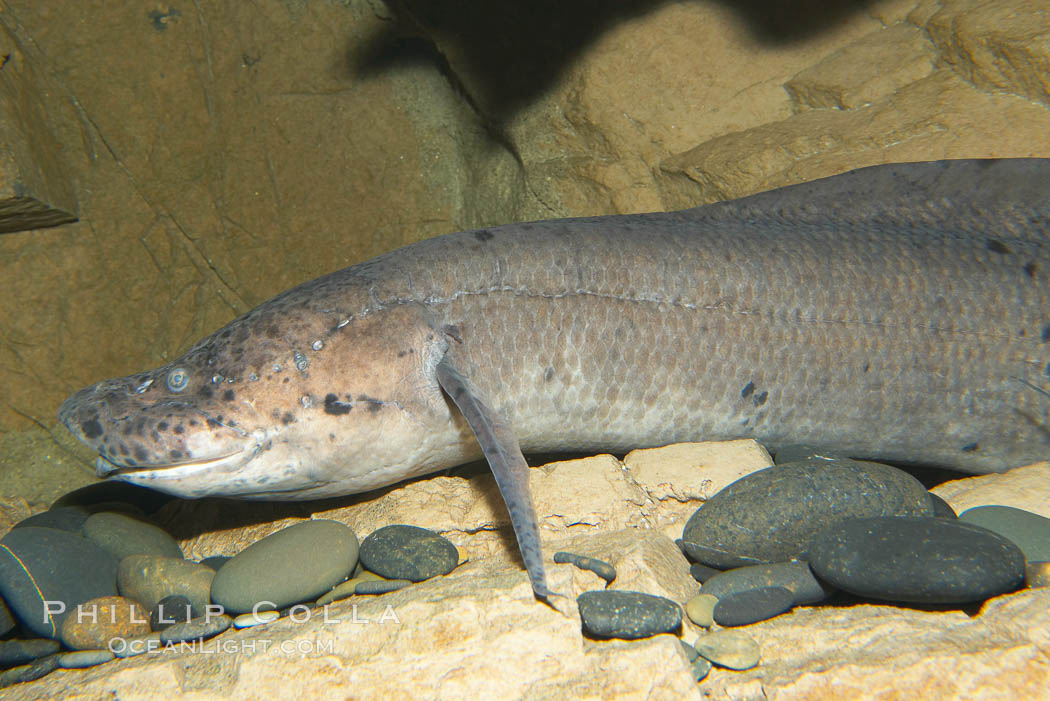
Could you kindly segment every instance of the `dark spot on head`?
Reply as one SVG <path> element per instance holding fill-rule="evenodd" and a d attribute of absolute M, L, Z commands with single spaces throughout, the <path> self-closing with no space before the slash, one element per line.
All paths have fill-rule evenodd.
<path fill-rule="evenodd" d="M 339 401 L 337 395 L 330 393 L 325 396 L 324 405 L 324 412 L 331 415 L 344 415 L 350 413 L 352 405 L 345 403 Z"/>
<path fill-rule="evenodd" d="M 166 421 L 160 421 L 157 425 L 157 430 L 160 431 L 164 431 L 168 429 L 169 425 Z"/>
<path fill-rule="evenodd" d="M 544 372 L 544 381 L 549 382 L 553 379 L 555 372 L 553 367 L 548 366 Z"/>
<path fill-rule="evenodd" d="M 286 376 L 286 377 L 283 378 L 283 382 L 281 383 L 288 383 L 290 379 L 290 378 Z"/>
<path fill-rule="evenodd" d="M 1006 254 L 1010 253 L 1010 249 L 1003 243 L 995 239 L 988 239 L 986 243 L 988 250 L 998 254 Z"/>
<path fill-rule="evenodd" d="M 1042 330 L 1041 339 L 1044 343 L 1050 341 L 1050 324 L 1048 324 Z"/>
<path fill-rule="evenodd" d="M 1019 337 L 1026 337 L 1027 333 L 1025 329 L 1020 329 L 1018 333 Z"/>
<path fill-rule="evenodd" d="M 478 241 L 485 242 L 490 240 L 495 236 L 490 231 L 486 230 L 479 230 L 474 232 L 474 236 Z"/>
<path fill-rule="evenodd" d="M 764 391 L 754 397 L 754 403 L 756 407 L 761 405 L 765 403 L 768 397 L 768 391 Z"/>
<path fill-rule="evenodd" d="M 222 425 L 218 421 L 214 419 L 209 417 L 207 420 L 208 427 L 213 428 L 217 428 Z"/>
<path fill-rule="evenodd" d="M 181 424 L 174 426 L 173 432 L 180 435 L 184 433 L 185 431 L 185 427 Z"/>
<path fill-rule="evenodd" d="M 233 389 L 228 389 L 223 392 L 223 399 L 226 401 L 233 401 L 235 398 L 235 393 Z"/>
<path fill-rule="evenodd" d="M 133 426 L 130 424 L 125 423 L 122 432 L 122 434 L 126 436 L 131 435 L 131 434 L 133 430 Z"/>
<path fill-rule="evenodd" d="M 192 427 L 193 427 L 197 426 L 199 422 L 195 419 L 189 419 L 188 424 Z"/>
<path fill-rule="evenodd" d="M 1045 366 L 1044 370 L 1044 374 L 1048 377 L 1050 377 L 1050 363 L 1049 363 Z"/>
<path fill-rule="evenodd" d="M 744 399 L 752 395 L 755 389 L 755 385 L 754 385 L 753 381 L 747 384 L 742 390 L 741 395 Z"/>
<path fill-rule="evenodd" d="M 979 444 L 975 442 L 976 443 L 971 443 L 963 446 L 962 449 L 963 452 L 976 452 L 979 448 Z"/>
<path fill-rule="evenodd" d="M 442 329 L 443 333 L 451 338 L 457 342 L 462 342 L 461 330 L 458 326 L 454 325 L 445 325 Z"/>
<path fill-rule="evenodd" d="M 329 436 L 329 440 L 330 442 L 334 442 L 336 437 L 334 433 L 330 433 Z"/>
<path fill-rule="evenodd" d="M 81 423 L 81 429 L 85 437 L 89 439 L 93 439 L 97 438 L 103 434 L 103 430 L 97 419 L 91 419 Z"/>
<path fill-rule="evenodd" d="M 148 454 L 146 450 L 141 446 L 136 446 L 134 450 L 134 456 L 137 461 L 141 462 L 145 462 L 148 458 Z"/>
<path fill-rule="evenodd" d="M 866 362 L 863 367 L 863 372 L 867 373 L 870 369 L 870 363 Z"/>
<path fill-rule="evenodd" d="M 281 423 L 284 425 L 288 425 L 295 422 L 295 416 L 290 412 L 286 412 L 281 418 Z"/>
<path fill-rule="evenodd" d="M 155 430 L 154 429 L 151 433 L 151 438 L 155 443 L 160 441 L 160 433 Z"/>
<path fill-rule="evenodd" d="M 1038 265 L 1034 261 L 1030 261 L 1024 265 L 1023 268 L 1025 272 L 1030 278 L 1034 278 L 1038 268 Z"/>
<path fill-rule="evenodd" d="M 180 460 L 183 456 L 182 452 L 178 450 L 169 450 L 169 455 L 170 459 L 175 460 Z"/>
<path fill-rule="evenodd" d="M 122 455 L 126 456 L 129 455 L 129 451 L 128 447 L 126 443 L 121 443 L 119 447 L 119 451 Z"/>
<path fill-rule="evenodd" d="M 198 392 L 200 396 L 206 399 L 211 399 L 214 393 L 211 387 L 207 385 L 203 385 Z"/>

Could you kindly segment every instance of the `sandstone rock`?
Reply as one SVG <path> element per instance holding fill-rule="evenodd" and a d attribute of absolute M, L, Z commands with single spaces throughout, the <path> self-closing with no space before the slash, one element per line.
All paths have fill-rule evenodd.
<path fill-rule="evenodd" d="M 1027 466 L 1015 468 L 1004 473 L 962 478 L 941 484 L 931 490 L 950 504 L 956 512 L 960 513 L 975 506 L 990 505 L 1010 506 L 1032 512 L 1045 517 L 1050 517 L 1050 497 L 1047 492 L 1047 486 L 1050 482 L 1050 462 L 1042 462 Z"/>

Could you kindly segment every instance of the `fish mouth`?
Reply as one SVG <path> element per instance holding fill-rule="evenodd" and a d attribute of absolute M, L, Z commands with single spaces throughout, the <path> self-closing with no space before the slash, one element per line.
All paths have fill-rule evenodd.
<path fill-rule="evenodd" d="M 248 449 L 241 449 L 218 457 L 178 462 L 132 466 L 122 465 L 112 462 L 101 455 L 97 457 L 95 466 L 97 477 L 104 478 L 128 479 L 132 476 L 134 481 L 147 481 L 153 479 L 176 480 L 207 471 L 229 472 L 237 469 L 255 458 L 261 449 L 261 445 L 257 443 Z"/>

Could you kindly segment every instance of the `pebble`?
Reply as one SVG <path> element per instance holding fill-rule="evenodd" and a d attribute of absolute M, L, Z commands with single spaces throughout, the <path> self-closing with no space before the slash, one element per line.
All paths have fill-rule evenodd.
<path fill-rule="evenodd" d="M 161 631 L 156 631 L 143 636 L 122 640 L 115 640 L 110 648 L 117 658 L 125 658 L 134 657 L 143 653 L 161 650 L 164 646 L 161 641 Z"/>
<path fill-rule="evenodd" d="M 260 602 L 271 602 L 269 608 L 277 609 L 317 598 L 345 579 L 356 563 L 358 555 L 358 542 L 353 530 L 339 522 L 319 519 L 296 524 L 271 534 L 251 545 L 230 560 L 215 573 L 211 586 L 211 600 L 233 614 L 250 612 Z"/>
<path fill-rule="evenodd" d="M 210 602 L 210 593 L 215 571 L 201 564 L 181 559 L 154 555 L 137 554 L 121 559 L 117 571 L 117 586 L 120 594 L 137 601 L 151 610 L 165 597 L 179 595 L 186 597 L 194 609 L 202 613 Z"/>
<path fill-rule="evenodd" d="M 84 523 L 92 512 L 81 506 L 69 506 L 53 508 L 26 518 L 15 524 L 12 528 L 31 527 L 45 527 L 68 531 L 80 535 Z"/>
<path fill-rule="evenodd" d="M 108 480 L 90 484 L 72 491 L 60 497 L 53 503 L 51 509 L 66 506 L 96 506 L 103 503 L 120 502 L 147 513 L 154 513 L 175 497 L 159 491 L 125 482 Z"/>
<path fill-rule="evenodd" d="M 149 619 L 147 610 L 137 603 L 121 596 L 109 596 L 90 600 L 77 607 L 77 611 L 65 619 L 60 630 L 60 639 L 71 650 L 89 650 L 106 649 L 114 638 L 131 638 L 150 633 Z"/>
<path fill-rule="evenodd" d="M 25 664 L 58 652 L 62 645 L 56 640 L 48 639 L 32 638 L 30 639 L 15 639 L 0 641 L 0 668 L 6 668 Z"/>
<path fill-rule="evenodd" d="M 6 636 L 9 633 L 16 627 L 16 620 L 4 601 L 0 598 L 0 637 Z"/>
<path fill-rule="evenodd" d="M 218 555 L 212 556 L 200 560 L 199 564 L 206 566 L 215 571 L 216 571 L 228 561 L 232 558 L 229 556 Z"/>
<path fill-rule="evenodd" d="M 1050 586 L 1050 562 L 1046 561 L 1040 562 L 1027 562 L 1026 567 L 1025 583 L 1028 588 L 1038 588 Z"/>
<path fill-rule="evenodd" d="M 597 559 L 573 553 L 562 551 L 554 553 L 553 562 L 560 564 L 569 563 L 580 569 L 590 571 L 594 573 L 610 584 L 616 577 L 616 570 L 610 563 Z"/>
<path fill-rule="evenodd" d="M 743 632 L 727 630 L 720 630 L 702 635 L 694 642 L 694 647 L 701 656 L 707 659 L 715 665 L 721 667 L 741 671 L 753 668 L 760 662 L 760 648 L 755 640 Z"/>
<path fill-rule="evenodd" d="M 277 611 L 271 610 L 269 611 L 261 611 L 256 614 L 251 612 L 239 615 L 232 619 L 232 624 L 234 628 L 241 629 L 266 624 L 278 620 L 281 614 Z"/>
<path fill-rule="evenodd" d="M 690 668 L 691 673 L 695 681 L 700 683 L 708 675 L 713 667 L 713 664 L 707 659 L 698 655 L 696 659 L 691 663 Z"/>
<path fill-rule="evenodd" d="M 869 598 L 901 602 L 947 604 L 974 602 L 1017 589 L 1023 583 L 1025 559 L 1019 548 L 1004 537 L 991 531 L 962 521 L 925 517 L 878 517 L 855 519 L 834 524 L 818 533 L 810 544 L 808 553 L 813 571 L 821 578 L 846 591 Z"/>
<path fill-rule="evenodd" d="M 713 611 L 714 622 L 726 627 L 747 625 L 775 617 L 791 609 L 793 605 L 794 595 L 792 591 L 782 586 L 762 587 L 732 593 L 720 598 Z"/>
<path fill-rule="evenodd" d="M 230 616 L 223 614 L 199 617 L 190 621 L 173 625 L 159 632 L 160 640 L 163 645 L 203 640 L 213 637 L 231 627 L 232 623 Z"/>
<path fill-rule="evenodd" d="M 718 597 L 705 593 L 701 593 L 688 600 L 685 606 L 686 615 L 693 623 L 702 627 L 709 628 L 714 624 L 713 611 L 718 602 Z"/>
<path fill-rule="evenodd" d="M 722 570 L 716 569 L 700 563 L 692 563 L 690 566 L 690 574 L 694 580 L 702 584 L 706 582 L 710 578 L 722 572 Z"/>
<path fill-rule="evenodd" d="M 449 573 L 459 563 L 459 552 L 451 541 L 427 529 L 409 525 L 390 525 L 378 529 L 365 538 L 361 545 L 361 562 L 365 568 L 387 579 L 407 579 L 414 582 Z"/>
<path fill-rule="evenodd" d="M 107 649 L 102 650 L 86 650 L 64 653 L 58 656 L 58 663 L 59 667 L 67 669 L 79 669 L 99 665 L 114 659 L 115 657 L 114 653 Z"/>
<path fill-rule="evenodd" d="M 44 677 L 59 667 L 59 655 L 55 654 L 38 659 L 27 665 L 12 668 L 0 673 L 0 687 L 5 687 L 13 684 L 32 681 Z"/>
<path fill-rule="evenodd" d="M 0 588 L 0 594 L 24 627 L 39 637 L 56 638 L 64 620 L 77 605 L 94 598 L 116 594 L 116 559 L 108 552 L 79 536 L 62 530 L 29 526 L 11 530 L 0 541 Z M 45 609 L 45 601 L 63 603 L 66 609 L 60 614 L 54 606 L 49 614 Z"/>
<path fill-rule="evenodd" d="M 398 590 L 414 583 L 410 580 L 404 579 L 392 579 L 390 580 L 373 580 L 359 581 L 355 589 L 355 594 L 360 595 L 379 595 Z"/>
<path fill-rule="evenodd" d="M 794 463 L 763 469 L 739 479 L 718 492 L 690 517 L 682 536 L 688 553 L 693 559 L 718 568 L 725 568 L 798 559 L 810 538 L 828 524 L 854 517 L 900 515 L 932 515 L 932 507 L 927 490 L 908 473 L 886 465 L 860 461 Z"/>
<path fill-rule="evenodd" d="M 983 527 L 1000 534 L 1017 545 L 1031 562 L 1050 560 L 1050 519 L 1028 511 L 1008 506 L 991 505 L 971 508 L 963 512 L 959 517 L 962 521 Z"/>
<path fill-rule="evenodd" d="M 192 603 L 186 596 L 176 594 L 167 596 L 158 601 L 150 611 L 149 617 L 150 629 L 155 632 L 162 630 L 172 625 L 190 620 L 203 614 L 205 608 L 195 608 Z"/>
<path fill-rule="evenodd" d="M 606 590 L 585 592 L 576 597 L 584 630 L 594 636 L 627 639 L 637 639 L 678 630 L 681 625 L 681 609 L 675 602 L 663 597 L 632 591 Z"/>
<path fill-rule="evenodd" d="M 933 516 L 941 518 L 955 519 L 959 517 L 949 503 L 938 495 L 930 491 L 929 495 L 933 509 Z"/>
<path fill-rule="evenodd" d="M 807 562 L 794 561 L 736 568 L 719 573 L 709 579 L 703 584 L 702 593 L 710 594 L 720 599 L 733 594 L 762 587 L 784 587 L 792 592 L 794 605 L 812 604 L 825 600 L 830 594 L 830 589 L 816 579 Z"/>
<path fill-rule="evenodd" d="M 338 585 L 330 591 L 319 598 L 315 603 L 319 606 L 323 606 L 334 601 L 346 598 L 355 594 L 357 585 L 365 581 L 384 581 L 377 575 L 371 572 L 363 571 L 361 575 L 352 578 Z"/>
<path fill-rule="evenodd" d="M 101 512 L 90 515 L 85 522 L 82 531 L 85 538 L 113 554 L 119 560 L 131 555 L 144 554 L 174 558 L 182 558 L 183 554 L 178 544 L 172 536 L 157 526 L 135 517 L 125 514 L 109 512 Z"/>

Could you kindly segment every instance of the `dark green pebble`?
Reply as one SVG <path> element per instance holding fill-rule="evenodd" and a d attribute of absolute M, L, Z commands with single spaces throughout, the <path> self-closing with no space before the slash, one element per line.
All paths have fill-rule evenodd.
<path fill-rule="evenodd" d="M 713 611 L 714 621 L 722 626 L 727 627 L 747 625 L 772 618 L 791 609 L 795 595 L 785 587 L 775 586 L 773 587 L 763 587 L 735 592 L 720 598 Z"/>
<path fill-rule="evenodd" d="M 165 645 L 170 644 L 203 640 L 213 637 L 227 630 L 233 624 L 230 616 L 223 614 L 200 617 L 186 622 L 175 624 L 159 632 L 161 643 Z"/>
<path fill-rule="evenodd" d="M 638 639 L 679 630 L 683 613 L 677 603 L 663 597 L 631 591 L 606 590 L 584 592 L 576 598 L 584 630 L 593 636 L 626 639 Z"/>
<path fill-rule="evenodd" d="M 819 577 L 844 590 L 860 596 L 899 602 L 945 604 L 976 602 L 1017 589 L 1024 581 L 1025 557 L 1017 546 L 999 534 L 963 521 L 928 517 L 883 517 L 854 519 L 828 526 L 813 538 L 808 551 L 811 567 Z"/>
<path fill-rule="evenodd" d="M 205 558 L 199 561 L 199 564 L 203 565 L 211 569 L 216 571 L 232 558 L 229 556 L 218 555 Z"/>
<path fill-rule="evenodd" d="M 590 571 L 594 573 L 607 582 L 612 582 L 616 577 L 616 572 L 614 567 L 609 563 L 598 559 L 564 551 L 559 551 L 554 554 L 553 559 L 555 563 L 562 564 L 569 563 L 580 569 Z"/>
<path fill-rule="evenodd" d="M 714 666 L 710 661 L 705 658 L 698 655 L 696 659 L 691 662 L 690 669 L 691 673 L 695 681 L 699 682 L 706 678 Z"/>
<path fill-rule="evenodd" d="M 360 560 L 366 569 L 389 579 L 405 579 L 415 582 L 446 574 L 457 566 L 459 559 L 459 552 L 451 541 L 427 529 L 408 525 L 389 525 L 376 530 L 362 541 L 360 549 Z"/>
<path fill-rule="evenodd" d="M 0 594 L 25 628 L 38 637 L 57 638 L 64 619 L 76 610 L 76 606 L 94 598 L 116 595 L 116 578 L 117 560 L 108 552 L 78 535 L 62 530 L 28 526 L 9 531 L 0 541 L 4 547 L 0 549 Z M 44 601 L 65 603 L 65 611 L 47 614 Z"/>
<path fill-rule="evenodd" d="M 1034 562 L 1050 560 L 1050 519 L 1028 511 L 1008 506 L 990 505 L 976 507 L 968 509 L 959 516 L 962 521 L 986 528 L 1003 536 L 1018 545 L 1029 561 Z"/>
<path fill-rule="evenodd" d="M 768 562 L 780 562 L 800 558 L 810 538 L 828 524 L 854 517 L 909 515 L 932 515 L 933 509 L 927 491 L 920 482 L 904 471 L 882 464 L 851 460 L 831 462 L 799 462 L 771 467 L 747 475 L 718 492 L 693 514 L 685 526 L 683 539 L 690 558 L 714 567 L 725 568 Z"/>
<path fill-rule="evenodd" d="M 831 593 L 831 588 L 817 580 L 807 562 L 794 561 L 736 568 L 718 573 L 704 582 L 701 592 L 722 599 L 733 594 L 763 587 L 783 587 L 792 592 L 794 605 L 812 604 L 825 600 Z"/>
<path fill-rule="evenodd" d="M 194 608 L 191 602 L 185 595 L 169 595 L 158 601 L 150 611 L 149 619 L 151 630 L 155 632 L 166 629 L 172 625 L 188 621 L 201 616 L 203 612 Z"/>
<path fill-rule="evenodd" d="M 939 518 L 956 519 L 958 516 L 952 507 L 945 500 L 935 493 L 930 492 L 929 494 L 933 510 L 933 516 Z"/>
<path fill-rule="evenodd" d="M 57 640 L 37 638 L 29 639 L 16 639 L 0 641 L 0 668 L 6 668 L 25 664 L 37 659 L 59 652 L 61 645 Z"/>
<path fill-rule="evenodd" d="M 0 673 L 0 688 L 9 686 L 13 684 L 27 682 L 42 678 L 59 667 L 59 654 L 54 654 L 36 660 L 26 665 L 12 668 Z"/>
<path fill-rule="evenodd" d="M 58 655 L 58 662 L 59 666 L 65 669 L 79 669 L 99 665 L 114 659 L 115 657 L 114 653 L 108 650 L 83 650 L 81 651 L 69 652 Z"/>
<path fill-rule="evenodd" d="M 354 594 L 361 595 L 378 595 L 387 593 L 398 590 L 413 583 L 413 582 L 404 578 L 399 580 L 370 580 L 358 582 L 354 590 Z"/>
<path fill-rule="evenodd" d="M 113 554 L 119 560 L 132 555 L 142 554 L 163 557 L 182 558 L 183 554 L 178 544 L 172 536 L 156 525 L 126 514 L 110 512 L 93 513 L 85 522 L 82 531 L 85 538 Z"/>
<path fill-rule="evenodd" d="M 690 574 L 694 580 L 702 584 L 712 577 L 716 576 L 722 572 L 722 570 L 716 569 L 700 563 L 692 563 L 690 566 Z"/>
<path fill-rule="evenodd" d="M 175 497 L 165 493 L 125 482 L 109 480 L 90 484 L 72 491 L 60 497 L 53 503 L 51 508 L 67 506 L 93 506 L 119 501 L 145 513 L 154 513 Z"/>

